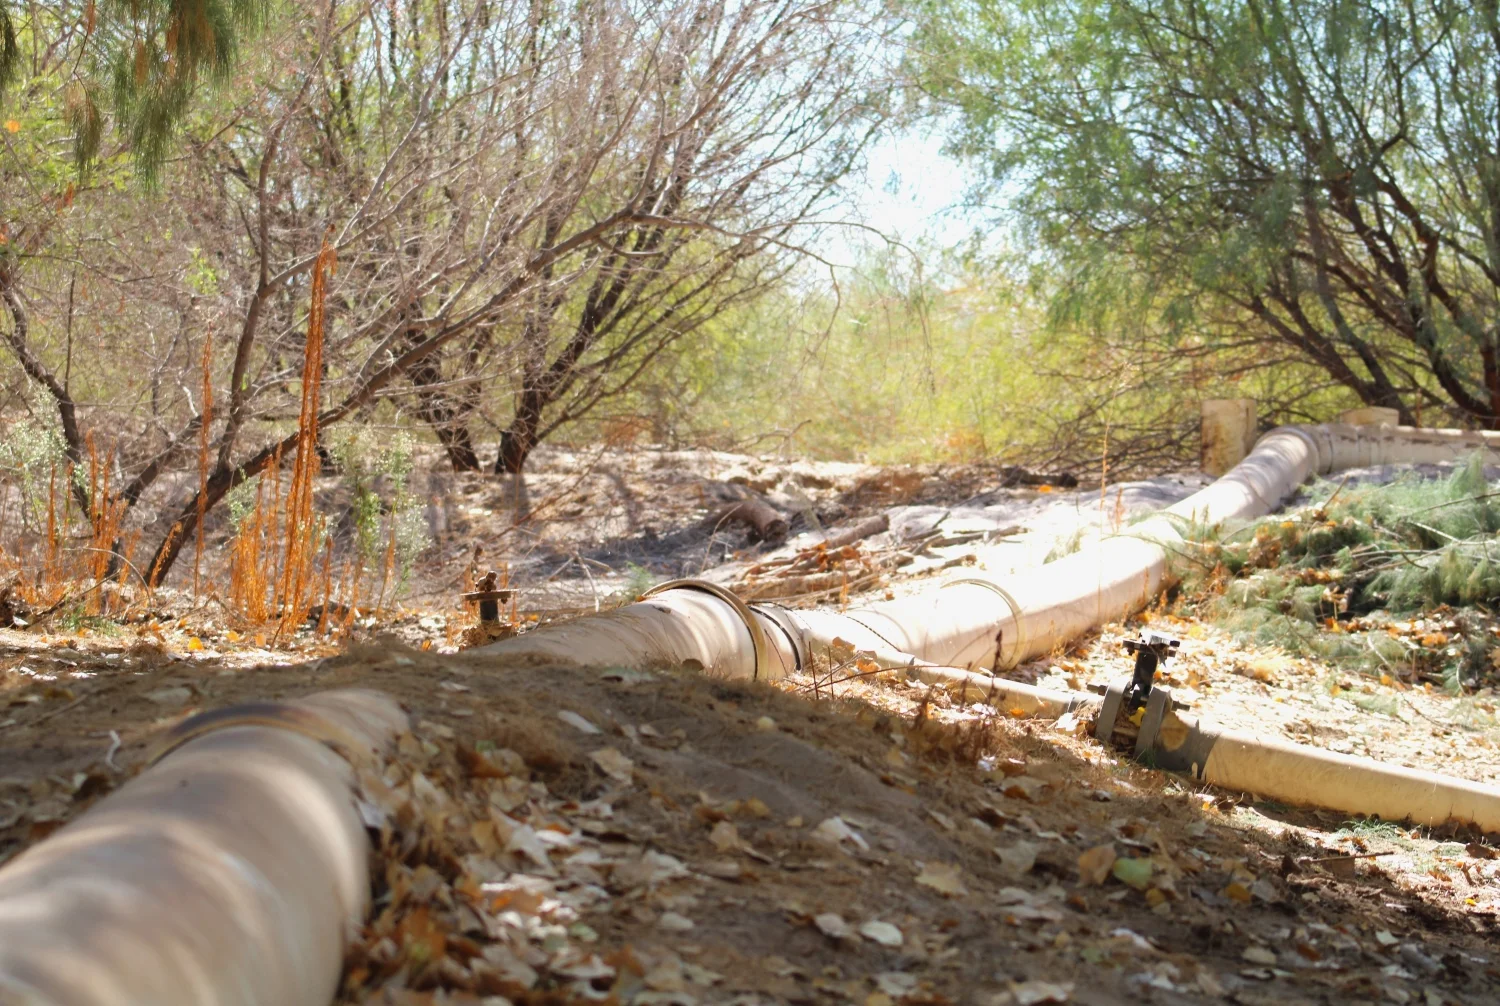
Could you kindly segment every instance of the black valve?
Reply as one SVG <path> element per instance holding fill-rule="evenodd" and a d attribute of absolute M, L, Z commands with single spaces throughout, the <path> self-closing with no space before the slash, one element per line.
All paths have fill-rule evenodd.
<path fill-rule="evenodd" d="M 1146 704 L 1153 687 L 1155 673 L 1159 665 L 1177 651 L 1181 641 L 1154 630 L 1143 630 L 1139 639 L 1124 641 L 1125 650 L 1135 654 L 1135 665 L 1132 679 L 1125 692 L 1125 710 L 1132 713 Z"/>
<path fill-rule="evenodd" d="M 500 627 L 500 605 L 509 602 L 515 594 L 515 590 L 508 588 L 498 588 L 499 572 L 492 570 L 476 581 L 474 590 L 460 595 L 464 600 L 477 602 L 479 611 L 481 626 L 495 628 Z"/>

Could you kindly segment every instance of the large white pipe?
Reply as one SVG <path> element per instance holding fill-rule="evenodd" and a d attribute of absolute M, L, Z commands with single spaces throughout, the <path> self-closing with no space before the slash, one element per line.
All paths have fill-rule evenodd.
<path fill-rule="evenodd" d="M 404 729 L 406 716 L 392 699 L 368 691 L 327 692 L 295 703 L 241 706 L 188 721 L 170 740 L 176 746 L 159 761 L 78 819 L 0 868 L 0 1003 L 4 1006 L 326 1006 L 335 993 L 347 944 L 362 923 L 369 905 L 369 842 L 355 800 L 354 761 L 372 758 Z"/>
<path fill-rule="evenodd" d="M 1020 573 L 988 578 L 966 576 L 920 594 L 842 612 L 792 612 L 767 604 L 745 606 L 704 583 L 689 591 L 670 590 L 617 610 L 530 632 L 485 648 L 485 653 L 573 660 L 590 666 L 630 663 L 691 664 L 732 677 L 777 677 L 843 638 L 860 650 L 907 655 L 935 665 L 996 671 L 1048 653 L 1100 625 L 1126 617 L 1154 600 L 1166 580 L 1168 548 L 1181 547 L 1183 524 L 1254 518 L 1271 512 L 1313 475 L 1369 465 L 1450 461 L 1479 448 L 1500 458 L 1500 432 L 1330 425 L 1280 428 L 1267 434 L 1239 465 L 1208 487 L 1155 516 L 1059 560 Z M 751 646 L 756 625 L 765 642 Z"/>

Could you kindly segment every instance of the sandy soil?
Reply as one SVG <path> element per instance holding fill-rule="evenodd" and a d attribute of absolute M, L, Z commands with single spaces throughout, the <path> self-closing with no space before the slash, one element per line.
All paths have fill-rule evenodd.
<path fill-rule="evenodd" d="M 1388 860 L 1356 861 L 1346 874 L 1317 862 L 1390 842 L 1437 860 L 1445 847 L 1407 833 L 1341 832 L 1184 786 L 1048 725 L 1005 720 L 908 686 L 850 685 L 816 698 L 808 681 L 753 687 L 667 671 L 610 675 L 555 668 L 503 668 L 472 658 L 381 648 L 300 666 L 235 670 L 203 661 L 150 661 L 119 671 L 49 719 L 0 732 L 11 797 L 21 788 L 30 799 L 2 835 L 6 852 L 41 836 L 129 775 L 156 733 L 197 707 L 362 683 L 398 694 L 413 711 L 418 741 L 394 760 L 394 778 L 424 773 L 441 791 L 397 787 L 446 853 L 382 868 L 387 888 L 349 975 L 348 1002 L 436 1002 L 435 990 L 560 1003 L 614 994 L 623 1002 L 1191 1002 L 1491 1002 L 1500 992 L 1500 975 L 1490 967 L 1495 912 L 1488 898 L 1468 906 L 1457 894 L 1491 889 L 1494 864 L 1474 861 L 1465 880 L 1421 882 Z M 163 688 L 192 688 L 187 704 L 163 713 Z M 504 770 L 473 775 L 473 750 Z"/>
<path fill-rule="evenodd" d="M 909 1003 L 1179 1002 L 1479 1004 L 1500 1001 L 1500 971 L 1492 962 L 1499 864 L 1482 840 L 1292 809 L 1201 789 L 1121 760 L 1069 727 L 1003 719 L 902 683 L 861 682 L 814 690 L 810 680 L 752 687 L 664 670 L 632 675 L 500 666 L 448 651 L 472 616 L 451 600 L 476 545 L 508 559 L 532 609 L 628 598 L 641 566 L 654 578 L 704 570 L 719 556 L 743 564 L 795 550 L 830 529 L 883 510 L 892 530 L 860 546 L 867 557 L 910 551 L 914 562 L 882 570 L 868 596 L 914 589 L 987 540 L 1044 556 L 1072 535 L 1068 511 L 1109 529 L 1200 484 L 1184 476 L 1093 494 L 1006 487 L 995 469 L 890 470 L 642 452 L 602 460 L 558 457 L 526 484 L 538 516 L 513 527 L 504 484 L 455 478 L 432 512 L 448 512 L 416 598 L 348 655 L 314 639 L 275 653 L 233 629 L 211 602 L 136 626 L 25 633 L 0 629 L 0 861 L 20 853 L 131 776 L 158 735 L 196 710 L 359 683 L 392 691 L 412 709 L 416 737 L 391 764 L 399 798 L 424 804 L 410 819 L 443 855 L 380 865 L 381 901 L 348 974 L 346 1002 L 562 1002 L 605 999 L 628 1003 L 808 1002 Z M 1279 730 L 1286 738 L 1477 778 L 1492 778 L 1499 743 L 1491 694 L 1452 698 L 1419 688 L 1342 678 L 1316 664 L 1242 646 L 1202 625 L 1154 619 L 1185 639 L 1166 681 L 1203 716 L 1225 725 Z M 794 491 L 810 502 L 779 551 L 702 524 L 739 477 L 784 507 Z M 1117 626 L 1017 673 L 1052 686 L 1089 686 L 1129 673 L 1119 642 L 1137 626 Z M 382 854 L 420 845 L 387 833 Z M 438 793 L 409 781 L 420 770 Z M 475 751 L 492 767 L 475 775 Z"/>

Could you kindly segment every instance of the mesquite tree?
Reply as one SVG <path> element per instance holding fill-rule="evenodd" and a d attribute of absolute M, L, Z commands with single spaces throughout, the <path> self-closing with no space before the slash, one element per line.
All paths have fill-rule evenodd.
<path fill-rule="evenodd" d="M 1316 366 L 1364 404 L 1394 407 L 1408 423 L 1422 415 L 1500 429 L 1500 21 L 1495 0 L 1078 0 L 932 0 L 919 35 L 917 70 L 932 95 L 958 115 L 953 148 L 986 162 L 1041 249 L 1038 259 L 1068 278 L 1063 288 L 1078 300 L 1154 312 L 1161 324 L 1194 345 L 1258 340 L 1268 360 L 1290 353 Z"/>
<path fill-rule="evenodd" d="M 542 436 L 624 389 L 657 358 L 730 306 L 774 284 L 793 266 L 833 189 L 883 112 L 873 71 L 881 19 L 845 2 L 661 3 L 447 0 L 401 4 L 332 0 L 285 11 L 211 101 L 173 110 L 176 140 L 144 189 L 128 182 L 140 166 L 132 130 L 106 120 L 84 176 L 52 155 L 72 128 L 64 86 L 94 36 L 60 19 L 29 79 L 5 98 L 18 121 L 0 160 L 0 185 L 23 194 L 3 208 L 0 273 L 13 319 L 5 335 L 27 376 L 57 408 L 75 464 L 92 430 L 119 437 L 120 498 L 154 547 L 140 565 L 149 581 L 161 582 L 204 516 L 238 485 L 290 457 L 298 442 L 305 358 L 319 359 L 320 430 L 353 417 L 413 418 L 433 431 L 456 468 L 479 465 L 468 422 L 488 402 L 516 397 L 515 416 L 502 440 L 502 467 L 517 468 Z M 332 258 L 318 354 L 305 354 L 312 269 L 326 245 Z"/>

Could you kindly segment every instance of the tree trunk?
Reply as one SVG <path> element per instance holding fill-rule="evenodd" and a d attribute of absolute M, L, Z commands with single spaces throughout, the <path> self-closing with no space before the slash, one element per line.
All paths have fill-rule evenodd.
<path fill-rule="evenodd" d="M 509 427 L 501 435 L 497 460 L 494 470 L 496 474 L 519 474 L 523 469 L 527 459 L 537 443 L 545 396 L 539 388 L 534 385 L 523 389 L 519 397 L 515 414 Z"/>
<path fill-rule="evenodd" d="M 482 467 L 467 427 L 461 424 L 451 425 L 434 424 L 434 430 L 448 457 L 450 463 L 454 471 L 481 471 Z"/>
<path fill-rule="evenodd" d="M 495 474 L 517 474 L 521 473 L 532 449 L 536 446 L 534 426 L 524 426 L 518 421 L 513 421 L 511 428 L 502 432 L 499 445 L 499 452 L 494 470 Z"/>
<path fill-rule="evenodd" d="M 456 401 L 442 389 L 443 377 L 437 357 L 429 357 L 409 370 L 410 379 L 417 392 L 417 415 L 430 426 L 444 449 L 454 471 L 480 471 L 482 467 L 473 444 L 467 425 L 470 408 L 463 400 Z"/>

